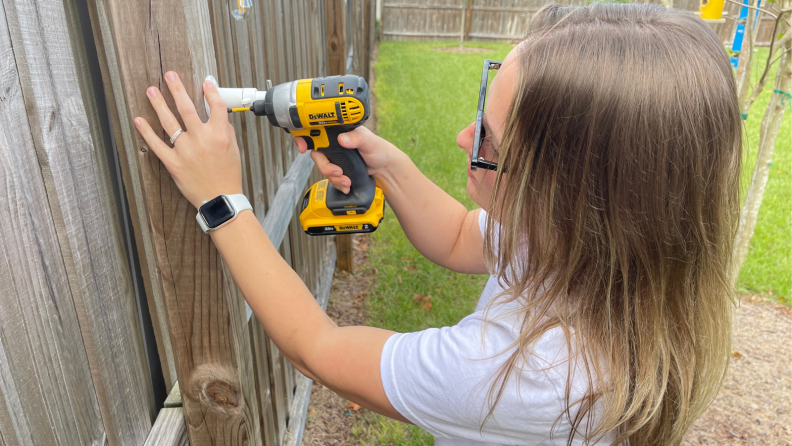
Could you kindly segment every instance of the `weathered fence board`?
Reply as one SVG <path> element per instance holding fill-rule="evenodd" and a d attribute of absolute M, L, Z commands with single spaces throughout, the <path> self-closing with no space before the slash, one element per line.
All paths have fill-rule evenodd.
<path fill-rule="evenodd" d="M 182 407 L 175 408 L 165 408 L 160 411 L 156 421 L 149 434 L 143 446 L 190 446 L 188 438 L 186 425 Z"/>
<path fill-rule="evenodd" d="M 98 58 L 110 122 L 120 161 L 120 169 L 128 200 L 129 210 L 147 301 L 149 307 L 165 384 L 168 392 L 177 379 L 176 370 L 176 360 L 172 348 L 160 278 L 157 272 L 156 257 L 146 207 L 132 198 L 136 196 L 143 196 L 140 172 L 135 161 L 136 155 L 133 150 L 127 151 L 123 149 L 128 145 L 134 146 L 135 131 L 128 123 L 133 119 L 126 108 L 115 105 L 124 103 L 124 87 L 121 82 L 115 42 L 110 38 L 106 40 L 101 36 L 112 36 L 113 31 L 107 18 L 106 3 L 94 0 L 87 0 L 87 4 Z"/>
<path fill-rule="evenodd" d="M 208 4 L 202 0 L 154 1 L 148 4 L 118 0 L 96 0 L 97 18 L 107 57 L 108 74 L 115 93 L 113 105 L 119 113 L 119 126 L 124 139 L 118 146 L 133 175 L 139 178 L 137 187 L 128 188 L 129 202 L 136 201 L 140 226 L 150 228 L 150 239 L 141 242 L 150 244 L 155 258 L 149 258 L 149 274 L 153 268 L 152 287 L 159 287 L 164 303 L 191 443 L 195 446 L 206 444 L 259 444 L 261 436 L 250 342 L 242 297 L 221 264 L 220 258 L 209 237 L 202 233 L 195 223 L 195 210 L 183 197 L 159 161 L 134 129 L 131 119 L 141 115 L 160 131 L 157 118 L 146 97 L 146 88 L 151 85 L 159 85 L 169 103 L 174 104 L 161 75 L 170 69 L 178 72 L 194 102 L 201 104 L 201 83 L 206 75 L 216 71 Z M 198 113 L 205 117 L 203 106 Z"/>
<path fill-rule="evenodd" d="M 0 264 L 0 392 L 0 445 L 137 445 L 191 445 L 300 444 L 311 383 L 288 363 L 251 313 L 212 243 L 194 222 L 195 210 L 184 198 L 169 175 L 133 127 L 133 117 L 142 116 L 166 139 L 145 93 L 147 86 L 158 85 L 172 107 L 173 102 L 161 76 L 169 70 L 178 72 L 195 103 L 202 104 L 201 81 L 213 73 L 223 86 L 258 86 L 327 75 L 325 0 L 260 0 L 248 21 L 234 21 L 225 0 L 156 0 L 146 3 L 115 0 L 43 0 L 36 2 L 1 0 L 3 16 L 0 22 L 0 159 L 0 192 L 9 198 L 0 207 L 11 219 L 0 220 L 0 242 L 5 261 Z M 336 260 L 333 238 L 305 236 L 299 224 L 297 205 L 308 183 L 321 179 L 308 155 L 299 155 L 291 137 L 262 119 L 240 114 L 231 117 L 242 153 L 244 190 L 258 219 L 279 251 L 325 307 Z M 143 281 L 165 382 L 171 393 L 152 430 L 154 404 L 133 281 L 118 212 L 125 204 L 116 202 L 107 154 L 111 143 L 117 149 Z M 349 2 L 341 12 L 339 69 L 368 72 L 369 38 L 373 33 L 373 2 Z M 87 59 L 97 62 L 90 44 L 95 44 L 100 72 L 92 77 Z M 107 119 L 97 119 L 106 100 Z M 93 34 L 95 42 L 83 42 L 83 36 Z"/>
<path fill-rule="evenodd" d="M 109 174 L 109 167 L 98 117 L 76 5 L 73 1 L 47 0 L 34 3 L 4 0 L 4 11 L 24 106 L 17 112 L 27 112 L 28 126 L 15 130 L 29 132 L 46 194 L 44 198 L 51 211 L 50 218 L 57 236 L 58 250 L 41 254 L 63 264 L 63 270 L 56 273 L 68 282 L 68 289 L 48 291 L 67 301 L 57 305 L 56 310 L 75 311 L 79 326 L 65 336 L 78 339 L 84 349 L 85 359 L 74 357 L 66 364 L 46 361 L 36 364 L 37 374 L 63 373 L 68 381 L 85 366 L 91 372 L 79 378 L 84 388 L 76 390 L 67 385 L 62 389 L 49 389 L 54 393 L 73 391 L 78 395 L 90 389 L 95 400 L 84 407 L 71 407 L 53 417 L 86 417 L 97 403 L 107 441 L 114 445 L 138 445 L 144 440 L 151 426 L 154 404 L 142 342 L 136 303 Z M 51 427 L 57 436 L 68 431 L 67 427 L 48 423 L 34 428 L 46 431 Z M 25 315 L 23 321 L 30 331 L 34 325 L 34 315 Z M 59 444 L 84 444 L 89 438 L 67 440 Z M 8 332 L 6 340 L 11 343 L 20 334 Z M 35 404 L 38 400 L 33 399 L 22 404 Z M 32 444 L 25 438 L 20 444 Z M 8 297 L 13 298 L 16 292 L 10 292 Z M 15 414 L 27 417 L 28 412 Z M 32 176 L 25 181 L 36 181 Z"/>
<path fill-rule="evenodd" d="M 48 192 L 32 134 L 32 125 L 27 116 L 19 72 L 14 55 L 4 5 L 0 4 L 0 123 L 0 193 L 4 198 L 0 203 L 0 211 L 4 216 L 0 221 L 0 251 L 2 255 L 0 270 L 0 387 L 1 401 L 0 436 L 6 444 L 26 445 L 43 444 L 102 444 L 106 439 L 74 304 L 52 212 L 47 198 Z"/>

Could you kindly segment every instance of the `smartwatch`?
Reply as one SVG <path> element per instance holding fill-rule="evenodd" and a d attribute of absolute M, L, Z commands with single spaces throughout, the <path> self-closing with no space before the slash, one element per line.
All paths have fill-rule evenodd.
<path fill-rule="evenodd" d="M 220 195 L 209 201 L 204 201 L 198 210 L 196 217 L 198 223 L 204 233 L 217 229 L 233 220 L 241 211 L 253 208 L 244 194 L 235 194 L 233 195 Z"/>

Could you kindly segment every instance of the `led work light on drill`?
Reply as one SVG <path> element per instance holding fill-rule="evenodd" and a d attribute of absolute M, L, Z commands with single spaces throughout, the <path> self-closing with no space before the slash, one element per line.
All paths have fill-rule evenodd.
<path fill-rule="evenodd" d="M 260 92 L 253 88 L 217 88 L 230 111 L 250 111 L 259 116 L 266 116 L 271 124 L 305 140 L 309 150 L 317 150 L 325 155 L 331 163 L 339 166 L 351 181 L 350 192 L 345 194 L 337 189 L 326 179 L 315 183 L 306 193 L 301 203 L 300 224 L 308 235 L 324 235 L 374 232 L 384 216 L 384 197 L 381 189 L 377 187 L 357 149 L 346 149 L 338 144 L 338 136 L 359 127 L 368 119 L 370 112 L 368 84 L 362 77 L 347 75 L 298 80 L 281 84 Z"/>

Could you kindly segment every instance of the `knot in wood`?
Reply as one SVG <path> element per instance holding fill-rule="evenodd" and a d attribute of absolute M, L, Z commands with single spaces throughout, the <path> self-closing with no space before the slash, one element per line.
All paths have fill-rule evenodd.
<path fill-rule="evenodd" d="M 227 415 L 236 416 L 240 415 L 245 403 L 235 371 L 223 366 L 215 364 L 204 364 L 197 367 L 191 377 L 189 386 L 182 387 L 182 395 L 185 402 L 197 402 L 206 409 Z M 189 388 L 189 392 L 184 391 Z"/>
<path fill-rule="evenodd" d="M 209 400 L 226 410 L 238 408 L 240 404 L 240 397 L 238 389 L 230 383 L 224 381 L 216 380 L 207 383 L 204 389 L 204 392 Z"/>

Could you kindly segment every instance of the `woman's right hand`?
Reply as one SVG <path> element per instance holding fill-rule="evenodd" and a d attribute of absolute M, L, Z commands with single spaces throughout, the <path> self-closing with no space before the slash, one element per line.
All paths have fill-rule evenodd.
<path fill-rule="evenodd" d="M 338 141 L 341 146 L 350 149 L 357 149 L 367 165 L 369 175 L 376 176 L 386 167 L 393 154 L 400 150 L 389 142 L 376 135 L 366 128 L 361 126 L 350 132 L 339 135 Z M 312 151 L 311 156 L 322 175 L 326 176 L 334 187 L 343 192 L 348 194 L 351 183 L 350 179 L 343 174 L 340 167 L 329 162 L 325 155 L 317 151 Z M 294 137 L 301 154 L 308 149 L 303 137 Z"/>

